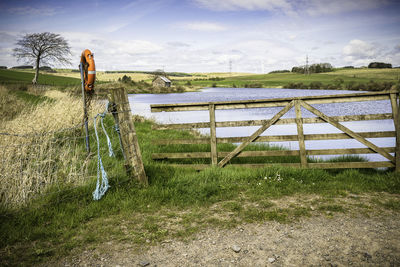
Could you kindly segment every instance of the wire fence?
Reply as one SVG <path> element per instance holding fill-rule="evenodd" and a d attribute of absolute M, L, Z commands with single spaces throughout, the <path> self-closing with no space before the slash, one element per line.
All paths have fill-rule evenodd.
<path fill-rule="evenodd" d="M 84 123 L 80 122 L 82 118 L 82 111 L 67 112 L 68 116 L 64 116 L 54 127 L 51 121 L 45 121 L 41 118 L 35 118 L 35 113 L 31 117 L 31 122 L 29 114 L 19 121 L 17 127 L 0 128 L 0 198 L 1 206 L 8 208 L 21 207 L 27 207 L 34 202 L 38 203 L 39 198 L 55 197 L 57 202 L 66 201 L 73 198 L 82 198 L 86 195 L 91 196 L 91 192 L 76 189 L 81 187 L 94 184 L 97 170 L 96 165 L 97 159 L 94 155 L 97 148 L 93 122 L 94 114 L 104 109 L 104 103 L 92 108 L 95 112 L 89 116 L 91 149 L 92 153 L 88 154 L 85 148 L 86 136 L 83 131 Z M 121 151 L 119 137 L 111 115 L 108 115 L 104 127 L 110 138 L 115 151 Z M 99 130 L 100 154 L 107 158 L 108 151 L 107 141 L 103 133 Z M 123 167 L 122 151 L 117 158 L 105 162 L 110 166 L 119 164 Z M 125 177 L 112 178 L 112 186 L 118 186 L 130 180 Z M 72 125 L 61 129 L 60 125 Z M 36 123 L 44 124 L 39 127 Z"/>

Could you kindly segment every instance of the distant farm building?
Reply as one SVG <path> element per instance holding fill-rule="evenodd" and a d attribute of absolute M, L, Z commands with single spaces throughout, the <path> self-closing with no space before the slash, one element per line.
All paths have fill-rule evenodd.
<path fill-rule="evenodd" d="M 171 85 L 171 81 L 167 78 L 164 76 L 157 76 L 153 81 L 152 83 L 153 87 L 170 87 Z"/>

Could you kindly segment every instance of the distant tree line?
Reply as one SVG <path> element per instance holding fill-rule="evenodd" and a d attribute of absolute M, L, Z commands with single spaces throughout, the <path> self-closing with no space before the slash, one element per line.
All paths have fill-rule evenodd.
<path fill-rule="evenodd" d="M 320 63 L 316 64 L 313 64 L 309 66 L 308 67 L 308 73 L 320 73 L 333 71 L 333 68 L 331 64 L 329 63 Z M 291 72 L 298 73 L 303 73 L 303 74 L 307 72 L 306 66 L 299 66 L 297 67 L 293 67 L 291 71 Z"/>
<path fill-rule="evenodd" d="M 378 62 L 371 62 L 368 66 L 368 68 L 392 68 L 392 64 L 388 63 Z"/>
<path fill-rule="evenodd" d="M 270 72 L 269 73 L 269 74 L 280 73 L 288 73 L 291 71 L 289 70 L 275 70 Z"/>

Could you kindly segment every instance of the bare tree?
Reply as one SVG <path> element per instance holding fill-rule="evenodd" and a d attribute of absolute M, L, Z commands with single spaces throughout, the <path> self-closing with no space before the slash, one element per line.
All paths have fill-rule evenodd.
<path fill-rule="evenodd" d="M 17 60 L 25 60 L 31 63 L 35 64 L 36 70 L 34 78 L 31 82 L 36 85 L 38 79 L 39 73 L 39 68 L 41 63 L 45 63 L 50 65 L 54 62 L 58 62 L 64 64 L 70 64 L 69 56 L 71 55 L 70 48 L 67 41 L 62 37 L 58 34 L 47 32 L 39 33 L 27 34 L 17 41 L 16 45 L 17 47 L 13 49 L 13 55 L 19 59 Z"/>

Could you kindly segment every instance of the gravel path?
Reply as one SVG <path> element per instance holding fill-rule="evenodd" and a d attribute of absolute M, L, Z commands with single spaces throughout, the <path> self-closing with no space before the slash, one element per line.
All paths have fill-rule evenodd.
<path fill-rule="evenodd" d="M 306 218 L 294 223 L 284 224 L 273 222 L 266 222 L 262 224 L 244 224 L 238 228 L 226 230 L 222 229 L 208 229 L 194 236 L 192 240 L 187 242 L 175 240 L 168 240 L 158 245 L 144 248 L 138 248 L 129 244 L 124 244 L 109 242 L 92 251 L 85 251 L 81 254 L 62 260 L 58 265 L 79 266 L 311 266 L 315 265 L 322 266 L 400 266 L 400 213 L 393 213 L 380 216 L 368 217 L 360 215 L 336 214 L 330 217 L 323 215 Z"/>

